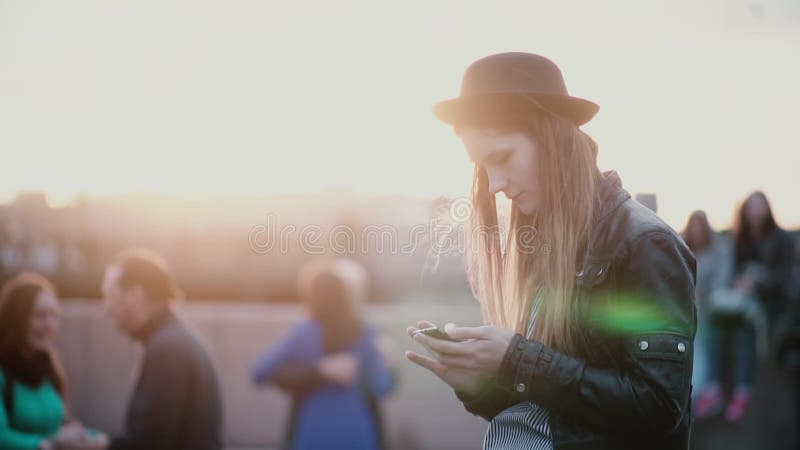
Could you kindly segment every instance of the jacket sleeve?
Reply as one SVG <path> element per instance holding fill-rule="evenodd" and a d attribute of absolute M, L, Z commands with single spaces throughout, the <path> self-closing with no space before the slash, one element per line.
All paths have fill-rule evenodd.
<path fill-rule="evenodd" d="M 388 366 L 377 346 L 378 335 L 376 330 L 370 329 L 368 332 L 367 339 L 363 349 L 359 354 L 361 361 L 360 378 L 362 384 L 371 395 L 377 398 L 383 397 L 393 389 L 395 382 L 395 375 Z"/>
<path fill-rule="evenodd" d="M 695 261 L 687 247 L 675 236 L 665 231 L 658 230 L 649 232 L 636 239 L 617 269 L 618 286 L 609 300 L 612 310 L 606 317 L 609 327 L 620 336 L 620 347 L 613 350 L 622 362 L 618 368 L 592 367 L 584 361 L 518 336 L 511 342 L 496 383 L 508 391 L 522 393 L 529 399 L 556 413 L 578 420 L 591 428 L 623 433 L 638 432 L 665 434 L 672 432 L 688 414 L 692 364 L 692 347 L 696 326 L 694 301 Z"/>
<path fill-rule="evenodd" d="M 711 308 L 710 299 L 716 291 L 730 287 L 733 279 L 734 259 L 731 243 L 727 237 L 720 235 L 714 235 L 711 240 L 710 248 L 704 251 L 702 262 L 698 261 L 698 265 L 702 265 L 702 271 L 698 271 L 696 279 L 696 303 L 698 308 L 703 309 Z"/>
<path fill-rule="evenodd" d="M 312 366 L 308 364 L 294 363 L 294 358 L 299 352 L 302 343 L 304 331 L 302 324 L 293 327 L 288 334 L 284 337 L 274 346 L 263 353 L 255 363 L 250 371 L 251 381 L 255 384 L 259 384 L 271 382 L 284 383 L 291 386 L 293 383 L 290 379 L 294 377 L 304 378 L 313 375 Z"/>
<path fill-rule="evenodd" d="M 326 381 L 314 364 L 291 360 L 285 362 L 279 367 L 272 371 L 267 381 L 273 384 L 279 388 L 292 394 L 301 396 L 317 389 L 328 383 Z"/>
<path fill-rule="evenodd" d="M 293 395 L 302 396 L 319 388 L 327 383 L 313 362 L 302 361 L 297 358 L 303 351 L 303 343 L 307 338 L 309 332 L 307 324 L 302 323 L 294 326 L 284 338 L 273 347 L 269 349 L 256 361 L 251 370 L 251 381 L 255 384 L 272 384 Z"/>
<path fill-rule="evenodd" d="M 495 383 L 495 380 L 490 380 L 480 391 L 477 395 L 472 395 L 462 392 L 456 391 L 456 396 L 460 400 L 467 411 L 488 421 L 490 421 L 501 412 L 516 403 L 512 393 Z"/>
<path fill-rule="evenodd" d="M 772 252 L 768 261 L 765 261 L 766 271 L 765 277 L 760 282 L 757 288 L 764 300 L 769 301 L 777 301 L 790 293 L 790 286 L 792 279 L 792 272 L 794 265 L 794 243 L 788 233 L 784 232 L 781 229 L 776 236 Z"/>
<path fill-rule="evenodd" d="M 708 268 L 711 273 L 708 284 L 703 294 L 707 300 L 713 291 L 724 288 L 730 285 L 733 278 L 734 261 L 732 245 L 728 238 L 717 236 L 716 241 L 713 245 L 715 245 L 715 257 L 713 261 L 713 267 Z"/>

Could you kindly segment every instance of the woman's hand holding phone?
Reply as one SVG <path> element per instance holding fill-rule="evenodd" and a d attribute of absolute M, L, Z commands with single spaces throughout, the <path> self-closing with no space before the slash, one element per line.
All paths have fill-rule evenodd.
<path fill-rule="evenodd" d="M 445 330 L 449 336 L 459 342 L 450 342 L 434 340 L 429 341 L 429 347 L 440 355 L 439 362 L 454 369 L 471 370 L 484 376 L 493 378 L 497 376 L 501 365 L 515 332 L 511 330 L 499 327 L 486 325 L 475 327 L 458 327 L 449 323 Z"/>
<path fill-rule="evenodd" d="M 438 339 L 456 342 L 448 334 L 436 326 L 432 326 L 426 328 L 416 329 L 415 334 L 420 333 L 433 338 Z"/>
<path fill-rule="evenodd" d="M 439 361 L 440 355 L 431 346 L 431 341 L 449 342 L 444 339 L 438 339 L 428 334 L 440 335 L 432 331 L 422 332 L 421 330 L 437 329 L 433 323 L 426 321 L 420 321 L 416 327 L 408 327 L 407 332 L 413 339 L 422 345 L 430 352 L 433 357 L 424 356 L 412 351 L 407 351 L 405 355 L 407 359 L 416 364 L 431 371 L 456 391 L 473 395 L 477 394 L 488 378 L 469 370 L 462 370 L 451 368 L 443 364 Z"/>
<path fill-rule="evenodd" d="M 465 327 L 457 327 L 453 324 L 446 324 L 444 331 L 448 339 L 437 339 L 419 331 L 420 328 L 429 328 L 434 326 L 431 322 L 421 321 L 417 327 L 409 327 L 408 331 L 415 341 L 423 345 L 434 358 L 428 358 L 409 351 L 405 356 L 413 362 L 430 370 L 459 391 L 470 393 L 480 385 L 482 381 L 496 377 L 511 340 L 516 332 L 507 329 L 493 326 Z M 458 388 L 454 383 L 459 384 Z"/>

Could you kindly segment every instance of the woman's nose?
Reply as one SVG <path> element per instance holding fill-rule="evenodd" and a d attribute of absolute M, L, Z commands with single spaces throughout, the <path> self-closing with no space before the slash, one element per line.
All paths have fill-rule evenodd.
<path fill-rule="evenodd" d="M 501 191 L 507 187 L 507 181 L 505 177 L 500 174 L 495 172 L 494 174 L 490 173 L 488 174 L 489 180 L 489 191 L 491 195 L 494 195 Z"/>

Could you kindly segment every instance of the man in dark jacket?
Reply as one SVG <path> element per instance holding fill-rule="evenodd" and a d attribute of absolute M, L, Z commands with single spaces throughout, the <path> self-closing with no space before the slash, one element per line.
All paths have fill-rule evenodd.
<path fill-rule="evenodd" d="M 121 331 L 142 344 L 144 351 L 137 369 L 135 388 L 128 405 L 125 434 L 112 439 L 108 447 L 112 450 L 220 450 L 221 402 L 217 376 L 213 365 L 204 347 L 173 313 L 171 303 L 177 291 L 165 264 L 158 255 L 148 251 L 137 250 L 124 253 L 106 271 L 102 287 L 107 312 Z"/>

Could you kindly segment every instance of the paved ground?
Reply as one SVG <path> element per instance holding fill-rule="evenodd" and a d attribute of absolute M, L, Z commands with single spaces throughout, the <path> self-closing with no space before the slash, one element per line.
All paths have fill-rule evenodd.
<path fill-rule="evenodd" d="M 799 430 L 795 430 L 794 391 L 790 374 L 777 368 L 770 363 L 758 367 L 753 401 L 742 426 L 733 426 L 728 424 L 720 417 L 704 422 L 695 422 L 692 433 L 692 450 L 783 450 L 800 449 L 799 443 L 795 439 Z"/>
<path fill-rule="evenodd" d="M 740 426 L 729 425 L 721 417 L 705 422 L 695 422 L 692 433 L 692 450 L 789 450 L 800 449 L 795 443 L 795 435 L 798 430 L 793 430 L 795 425 L 791 375 L 778 369 L 772 365 L 762 365 L 758 370 L 753 402 L 744 423 Z M 278 450 L 260 448 L 228 446 L 227 450 Z"/>

